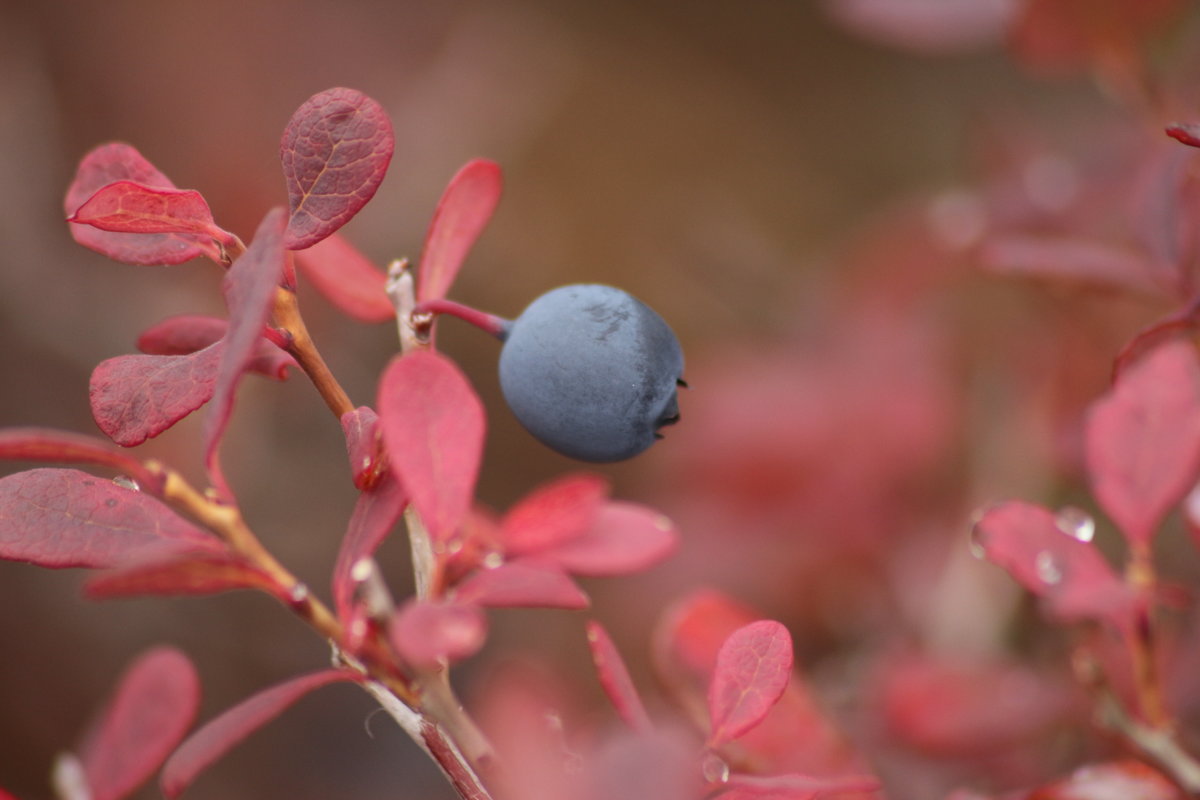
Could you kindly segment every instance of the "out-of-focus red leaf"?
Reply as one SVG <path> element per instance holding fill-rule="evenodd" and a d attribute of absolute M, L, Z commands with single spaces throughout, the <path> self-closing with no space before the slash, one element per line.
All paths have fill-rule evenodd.
<path fill-rule="evenodd" d="M 1126 625 L 1135 601 L 1134 595 L 1090 541 L 1081 541 L 1059 522 L 1055 514 L 1039 506 L 1018 501 L 1010 501 L 990 507 L 979 516 L 972 530 L 973 543 L 982 548 L 987 559 L 1008 571 L 1023 586 L 1044 599 L 1048 613 L 1064 621 L 1088 619 L 1107 620 L 1122 628 Z"/>
<path fill-rule="evenodd" d="M 382 449 L 379 437 L 378 417 L 374 410 L 369 407 L 363 406 L 343 415 L 340 420 L 346 442 L 348 459 L 354 484 L 359 490 L 369 489 L 378 479 L 385 466 L 382 457 Z"/>
<path fill-rule="evenodd" d="M 337 616 L 344 622 L 350 618 L 354 598 L 355 586 L 352 576 L 353 568 L 360 560 L 371 556 L 395 525 L 407 504 L 407 497 L 399 484 L 390 473 L 386 473 L 372 488 L 362 491 L 356 503 L 336 559 L 332 579 L 332 588 Z"/>
<path fill-rule="evenodd" d="M 262 691 L 224 712 L 201 727 L 173 753 L 164 766 L 160 779 L 161 790 L 169 798 L 174 798 L 183 793 L 199 774 L 248 736 L 281 713 L 303 696 L 321 687 L 338 682 L 361 682 L 361 675 L 347 670 L 331 669 L 300 676 Z"/>
<path fill-rule="evenodd" d="M 106 185 L 85 202 L 68 218 L 68 222 L 90 225 L 101 230 L 120 233 L 152 234 L 157 233 L 183 233 L 207 236 L 230 247 L 237 239 L 216 225 L 207 202 L 198 191 L 161 187 L 152 187 L 135 181 L 125 180 Z"/>
<path fill-rule="evenodd" d="M 290 119 L 281 138 L 280 156 L 289 196 L 290 219 L 284 239 L 286 249 L 297 250 L 312 246 L 344 225 L 373 197 L 385 174 L 393 153 L 394 139 L 392 126 L 385 111 L 376 101 L 353 89 L 333 88 L 313 95 L 300 106 Z"/>
<path fill-rule="evenodd" d="M 624 575 L 644 570 L 665 559 L 679 546 L 679 532 L 671 520 L 656 510 L 633 503 L 614 501 L 604 505 L 589 528 L 582 534 L 545 550 L 538 555 L 553 560 L 569 572 L 576 574 L 597 577 Z"/>
<path fill-rule="evenodd" d="M 737 630 L 725 641 L 718 653 L 708 697 L 711 730 L 708 740 L 709 746 L 716 747 L 739 737 L 758 724 L 780 698 L 790 679 L 793 657 L 791 637 L 784 625 L 772 620 L 760 620 Z"/>
<path fill-rule="evenodd" d="M 610 490 L 610 482 L 601 475 L 583 473 L 567 476 L 535 489 L 511 508 L 501 519 L 501 533 L 506 553 L 514 556 L 536 552 L 580 536 L 593 525 Z"/>
<path fill-rule="evenodd" d="M 416 291 L 418 302 L 445 298 L 467 254 L 490 219 L 499 201 L 502 188 L 502 175 L 500 167 L 493 162 L 476 158 L 463 166 L 450 181 L 437 206 L 427 234 L 419 266 Z"/>
<path fill-rule="evenodd" d="M 648 731 L 653 727 L 650 718 L 634 685 L 624 661 L 607 631 L 597 622 L 593 620 L 586 624 L 587 639 L 600 684 L 621 718 L 635 731 Z"/>
<path fill-rule="evenodd" d="M 135 446 L 163 432 L 211 399 L 216 384 L 216 372 L 221 356 L 221 345 L 215 344 L 189 355 L 124 355 L 105 360 L 94 369 L 89 383 L 89 399 L 93 416 L 99 428 L 116 443 L 125 447 Z"/>
<path fill-rule="evenodd" d="M 1087 765 L 1078 769 L 1068 777 L 1037 789 L 1024 796 L 1023 800 L 1108 800 L 1118 798 L 1122 800 L 1183 800 L 1187 796 L 1162 774 L 1144 763 L 1130 760 Z"/>
<path fill-rule="evenodd" d="M 495 567 L 477 570 L 456 586 L 455 598 L 462 602 L 488 607 L 531 607 L 577 609 L 586 608 L 590 603 L 588 597 L 562 569 L 553 564 L 527 559 L 517 559 Z"/>
<path fill-rule="evenodd" d="M 283 602 L 288 602 L 286 595 L 268 574 L 232 553 L 204 551 L 136 561 L 90 579 L 85 584 L 85 594 L 91 599 L 105 599 L 151 595 L 162 596 L 202 596 L 240 589 L 258 589 L 273 595 Z"/>
<path fill-rule="evenodd" d="M 983 268 L 1000 276 L 1029 278 L 1132 292 L 1155 298 L 1164 298 L 1169 294 L 1156 280 L 1157 268 L 1145 252 L 1096 240 L 1064 236 L 1007 234 L 988 240 L 979 252 L 980 263 Z"/>
<path fill-rule="evenodd" d="M 203 255 L 219 262 L 222 255 L 210 236 L 185 233 L 115 233 L 84 225 L 68 225 L 70 232 L 77 243 L 122 262 L 139 265 L 162 265 L 177 264 Z M 93 149 L 82 159 L 64 200 L 64 210 L 69 218 L 90 198 L 105 186 L 118 181 L 133 181 L 150 187 L 174 189 L 174 184 L 130 145 L 122 143 L 109 143 Z"/>
<path fill-rule="evenodd" d="M 1086 428 L 1086 459 L 1092 488 L 1098 502 L 1132 543 L 1143 546 L 1150 541 L 1163 517 L 1196 482 L 1200 466 L 1200 364 L 1192 344 L 1176 341 L 1160 346 L 1123 372 L 1115 387 L 1089 409 Z"/>
<path fill-rule="evenodd" d="M 729 788 L 715 796 L 721 800 L 811 800 L 853 793 L 877 792 L 881 787 L 879 779 L 868 775 L 853 775 L 841 777 L 818 777 L 795 773 L 772 775 L 732 774 L 726 784 Z"/>
<path fill-rule="evenodd" d="M 228 329 L 228 320 L 202 315 L 178 315 L 163 320 L 147 329 L 138 337 L 137 346 L 141 352 L 152 355 L 185 355 L 198 351 L 223 339 Z M 257 343 L 247 370 L 275 380 L 286 380 L 288 367 L 298 367 L 295 359 L 263 336 Z"/>
<path fill-rule="evenodd" d="M 274 208 L 264 217 L 246 251 L 228 270 L 222 282 L 222 288 L 229 311 L 229 327 L 223 340 L 210 409 L 203 426 L 206 466 L 216 488 L 228 494 L 217 460 L 217 448 L 231 414 L 236 386 L 253 358 L 263 327 L 269 318 L 273 297 L 282 275 L 285 256 L 282 240 L 287 218 L 283 208 Z"/>
<path fill-rule="evenodd" d="M 31 461 L 44 461 L 97 464 L 119 470 L 137 482 L 141 488 L 157 492 L 161 479 L 146 469 L 142 463 L 103 440 L 82 434 L 35 427 L 0 428 L 0 459 Z"/>
<path fill-rule="evenodd" d="M 395 319 L 395 310 L 386 292 L 386 274 L 340 234 L 334 233 L 311 247 L 296 252 L 295 260 L 302 273 L 316 289 L 339 309 L 354 319 L 369 323 L 383 322 Z"/>
<path fill-rule="evenodd" d="M 0 788 L 0 800 L 19 800 L 16 796 L 11 794 L 4 790 L 5 789 Z"/>
<path fill-rule="evenodd" d="M 1017 0 L 853 0 L 825 0 L 823 5 L 831 18 L 847 30 L 868 40 L 924 54 L 960 53 L 999 44 L 1017 11 Z"/>
<path fill-rule="evenodd" d="M 482 403 L 466 378 L 455 364 L 439 354 L 428 351 L 414 351 L 393 359 L 380 380 L 377 406 L 390 465 L 405 487 L 416 510 L 433 538 L 443 541 L 454 534 L 469 509 L 481 461 L 485 429 L 485 418 Z"/>
<path fill-rule="evenodd" d="M 154 498 L 104 479 L 72 469 L 42 468 L 0 477 L 0 559 L 22 561 L 53 568 L 78 567 L 100 568 L 117 566 L 153 553 L 180 550 L 220 549 L 218 540 L 187 522 Z"/>
<path fill-rule="evenodd" d="M 120 680 L 114 695 L 95 722 L 80 749 L 80 756 L 92 800 L 118 800 L 129 795 L 150 777 L 183 737 L 195 717 L 200 702 L 200 684 L 195 669 L 183 653 L 170 647 L 159 647 L 146 652 L 130 665 Z"/>
<path fill-rule="evenodd" d="M 483 612 L 478 606 L 457 602 L 428 601 L 411 599 L 402 606 L 393 619 L 389 631 L 390 639 L 398 654 L 408 663 L 420 669 L 433 669 L 445 664 L 457 662 L 474 654 L 482 647 L 487 635 L 487 621 Z"/>
<path fill-rule="evenodd" d="M 1174 123 L 1166 126 L 1165 131 L 1170 137 L 1184 144 L 1194 147 L 1200 147 L 1200 123 Z"/>

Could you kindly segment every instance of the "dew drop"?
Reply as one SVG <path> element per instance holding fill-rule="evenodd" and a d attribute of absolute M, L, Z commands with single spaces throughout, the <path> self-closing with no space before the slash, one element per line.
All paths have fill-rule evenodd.
<path fill-rule="evenodd" d="M 713 753 L 709 753 L 703 760 L 701 767 L 704 780 L 710 784 L 724 784 L 729 780 L 730 774 L 730 767 L 723 759 Z"/>
<path fill-rule="evenodd" d="M 1081 542 L 1091 542 L 1095 532 L 1095 521 L 1086 511 L 1072 506 L 1066 506 L 1058 511 L 1056 517 L 1056 527 L 1065 534 Z"/>
<path fill-rule="evenodd" d="M 982 513 L 976 513 L 973 518 L 971 526 L 969 530 L 968 543 L 969 551 L 974 558 L 982 560 L 986 558 L 987 554 L 985 543 L 986 534 L 983 530 L 981 525 L 982 519 Z"/>
<path fill-rule="evenodd" d="M 488 569 L 493 569 L 501 566 L 504 562 L 504 558 L 502 553 L 493 551 L 486 554 L 482 559 L 482 565 Z"/>
<path fill-rule="evenodd" d="M 113 484 L 132 491 L 140 491 L 140 486 L 136 480 L 128 476 L 120 475 L 113 478 Z"/>
<path fill-rule="evenodd" d="M 1035 571 L 1039 579 L 1049 585 L 1055 585 L 1061 582 L 1063 578 L 1063 574 L 1062 569 L 1053 553 L 1049 551 L 1041 551 L 1036 555 L 1034 565 Z"/>
<path fill-rule="evenodd" d="M 298 604 L 303 602 L 309 597 L 309 590 L 306 584 L 302 583 L 296 583 L 291 589 L 289 593 L 289 599 L 294 603 Z"/>

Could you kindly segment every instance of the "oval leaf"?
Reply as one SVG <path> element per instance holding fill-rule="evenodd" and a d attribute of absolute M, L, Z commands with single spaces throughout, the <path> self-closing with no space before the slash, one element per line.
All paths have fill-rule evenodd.
<path fill-rule="evenodd" d="M 152 187 L 135 181 L 125 180 L 108 184 L 99 190 L 83 204 L 68 218 L 69 222 L 89 225 L 107 231 L 125 233 L 188 233 L 213 238 L 228 246 L 234 243 L 235 237 L 216 226 L 207 202 L 199 192 L 165 187 Z"/>
<path fill-rule="evenodd" d="M 169 798 L 178 797 L 195 779 L 200 773 L 248 736 L 281 713 L 303 696 L 314 690 L 336 682 L 361 682 L 361 676 L 346 670 L 330 669 L 298 677 L 260 692 L 208 722 L 185 741 L 181 747 L 173 753 L 164 766 L 160 781 L 163 793 Z"/>
<path fill-rule="evenodd" d="M 347 453 L 354 485 L 362 491 L 372 487 L 384 470 L 385 464 L 382 457 L 381 441 L 379 437 L 378 416 L 371 407 L 363 406 L 343 415 L 340 420 L 347 447 Z"/>
<path fill-rule="evenodd" d="M 398 654 L 408 663 L 419 669 L 429 670 L 462 660 L 476 653 L 483 645 L 487 632 L 487 621 L 481 609 L 465 603 L 410 600 L 396 614 L 390 628 L 390 639 Z"/>
<path fill-rule="evenodd" d="M 376 101 L 353 89 L 335 88 L 315 94 L 299 107 L 287 125 L 280 144 L 280 155 L 289 196 L 290 219 L 284 241 L 285 248 L 297 250 L 312 246 L 344 225 L 373 197 L 385 174 L 394 150 L 393 129 L 385 111 Z"/>
<path fill-rule="evenodd" d="M 372 323 L 389 321 L 395 319 L 395 309 L 386 292 L 387 275 L 341 235 L 334 233 L 309 248 L 295 252 L 295 260 L 302 273 L 322 295 L 348 316 L 363 322 Z"/>
<path fill-rule="evenodd" d="M 92 599 L 105 599 L 151 595 L 156 596 L 202 596 L 240 589 L 256 589 L 264 591 L 287 603 L 289 598 L 270 575 L 230 552 L 204 552 L 140 560 L 89 580 L 85 585 L 85 594 Z"/>
<path fill-rule="evenodd" d="M 453 535 L 469 510 L 481 461 L 485 429 L 485 418 L 482 403 L 465 377 L 454 363 L 432 351 L 414 351 L 393 359 L 381 378 L 377 406 L 390 465 L 406 489 L 415 508 L 433 538 L 442 541 Z"/>
<path fill-rule="evenodd" d="M 499 165 L 487 160 L 475 159 L 463 166 L 450 181 L 436 208 L 428 230 L 418 270 L 417 299 L 421 302 L 445 298 L 465 258 L 495 211 L 502 189 L 502 175 Z"/>
<path fill-rule="evenodd" d="M 117 800 L 132 793 L 154 773 L 183 737 L 194 718 L 200 702 L 200 685 L 196 671 L 186 656 L 173 648 L 161 647 L 146 652 L 132 664 L 121 678 L 114 696 L 103 710 L 80 749 L 80 755 L 92 800 Z"/>
<path fill-rule="evenodd" d="M 602 476 L 587 473 L 567 476 L 536 489 L 511 508 L 501 520 L 501 531 L 506 554 L 517 555 L 536 552 L 582 535 L 593 525 L 610 491 L 610 482 Z"/>
<path fill-rule="evenodd" d="M 202 255 L 219 262 L 222 255 L 211 237 L 186 233 L 114 233 L 89 226 L 69 225 L 69 231 L 77 243 L 122 262 L 139 265 L 165 265 L 181 263 Z M 122 143 L 110 143 L 95 148 L 82 159 L 64 200 L 64 211 L 69 218 L 90 198 L 107 185 L 120 181 L 133 181 L 146 186 L 174 190 L 174 184 L 130 145 Z"/>
<path fill-rule="evenodd" d="M 335 607 L 339 618 L 344 623 L 350 620 L 356 586 L 352 576 L 353 568 L 361 559 L 371 557 L 387 535 L 395 526 L 407 504 L 407 498 L 402 488 L 390 473 L 386 473 L 374 487 L 361 493 L 355 506 L 335 562 L 332 584 Z"/>
<path fill-rule="evenodd" d="M 1095 498 L 1134 545 L 1147 545 L 1167 512 L 1195 485 L 1200 467 L 1200 368 L 1193 345 L 1176 340 L 1157 348 L 1123 372 L 1115 387 L 1089 410 L 1086 426 L 1086 460 Z"/>
<path fill-rule="evenodd" d="M 124 355 L 102 361 L 93 371 L 89 385 L 89 400 L 93 417 L 98 427 L 117 444 L 126 447 L 136 446 L 166 430 L 211 399 L 215 388 L 221 347 L 219 343 L 187 355 Z"/>
<path fill-rule="evenodd" d="M 186 355 L 222 341 L 228 330 L 229 324 L 225 319 L 202 315 L 178 315 L 163 320 L 147 329 L 138 337 L 137 346 L 141 352 L 152 355 Z M 257 343 L 247 370 L 275 380 L 286 380 L 288 367 L 299 367 L 294 358 L 263 335 Z"/>
<path fill-rule="evenodd" d="M 572 574 L 596 577 L 623 575 L 647 569 L 671 555 L 679 545 L 679 533 L 673 522 L 656 510 L 633 503 L 614 501 L 604 505 L 589 528 L 581 535 L 540 552 L 539 557 L 551 559 Z"/>
<path fill-rule="evenodd" d="M 455 596 L 458 600 L 487 607 L 508 607 L 581 609 L 591 605 L 588 597 L 568 575 L 555 565 L 522 559 L 475 571 L 456 587 Z"/>
<path fill-rule="evenodd" d="M 708 692 L 708 703 L 711 731 L 708 741 L 709 747 L 716 747 L 739 737 L 757 725 L 767 714 L 784 692 L 790 679 L 793 658 L 791 638 L 783 624 L 770 620 L 761 620 L 737 629 L 723 644 L 717 655 L 716 664 Z"/>
<path fill-rule="evenodd" d="M 119 470 L 133 479 L 143 488 L 156 492 L 161 482 L 160 478 L 146 469 L 140 461 L 115 448 L 108 442 L 97 438 L 76 433 L 33 427 L 0 429 L 0 459 L 31 461 L 49 461 L 97 464 Z"/>
<path fill-rule="evenodd" d="M 648 731 L 652 729 L 652 723 L 641 699 L 637 692 L 624 661 L 607 631 L 597 621 L 589 621 L 586 626 L 587 640 L 602 688 L 622 719 L 635 731 Z"/>
<path fill-rule="evenodd" d="M 0 477 L 0 558 L 56 568 L 79 567 L 101 568 L 117 566 L 152 553 L 180 549 L 221 549 L 218 540 L 182 519 L 163 504 L 145 494 L 92 475 L 72 469 L 42 468 Z"/>

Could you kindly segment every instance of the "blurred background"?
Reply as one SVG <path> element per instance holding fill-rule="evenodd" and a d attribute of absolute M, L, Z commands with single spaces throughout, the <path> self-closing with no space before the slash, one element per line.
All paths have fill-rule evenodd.
<path fill-rule="evenodd" d="M 155 268 L 119 265 L 72 243 L 61 200 L 80 156 L 103 141 L 129 141 L 179 186 L 202 190 L 220 224 L 247 239 L 269 207 L 287 202 L 278 162 L 278 139 L 292 111 L 314 92 L 338 85 L 361 89 L 390 111 L 398 146 L 378 195 L 342 232 L 378 263 L 418 255 L 428 221 L 447 179 L 470 157 L 485 156 L 504 166 L 505 197 L 451 293 L 455 299 L 509 317 L 544 290 L 576 280 L 619 284 L 658 310 L 680 334 L 688 365 L 681 423 L 636 461 L 605 467 L 618 496 L 661 506 L 681 524 L 685 544 L 675 559 L 642 576 L 590 584 L 596 617 L 611 629 L 648 697 L 657 697 L 647 654 L 653 623 L 672 601 L 701 586 L 714 586 L 788 624 L 819 698 L 884 774 L 903 775 L 920 757 L 891 741 L 869 702 L 877 654 L 911 647 L 995 656 L 1008 651 L 1021 600 L 1004 575 L 967 555 L 966 524 L 975 505 L 1004 496 L 1077 499 L 1077 410 L 1104 388 L 1109 358 L 1130 333 L 1169 303 L 1032 287 L 980 274 L 968 255 L 1010 203 L 1010 176 L 1026 201 L 1059 210 L 1075 203 L 1084 182 L 1074 156 L 1114 166 L 1106 143 L 1140 138 L 1161 119 L 1123 103 L 1122 87 L 1075 63 L 1049 73 L 1013 59 L 1002 26 L 1017 4 L 997 1 L 949 27 L 874 25 L 870 3 L 455 0 L 439 3 L 210 0 L 7 1 L 0 19 L 0 425 L 44 425 L 95 433 L 87 402 L 88 375 L 98 361 L 130 351 L 140 330 L 176 312 L 222 313 L 218 269 L 207 262 Z M 204 683 L 203 719 L 269 683 L 327 664 L 328 649 L 268 599 L 243 592 L 206 599 L 88 602 L 79 595 L 83 575 L 0 562 L 0 784 L 23 798 L 50 797 L 47 776 L 56 752 L 72 747 L 126 662 L 147 646 L 170 642 L 193 657 Z M 224 451 L 227 472 L 262 540 L 321 593 L 355 494 L 347 478 L 341 432 L 310 385 L 297 377 L 283 384 L 247 379 Z M 307 699 L 200 779 L 190 798 L 452 798 L 439 775 L 360 691 L 335 686 Z M 501 510 L 539 483 L 580 466 L 546 451 L 519 428 L 498 396 L 495 342 L 449 319 L 438 339 L 477 385 L 490 415 L 479 501 Z M 491 664 L 516 656 L 544 660 L 593 706 L 587 719 L 606 720 L 588 660 L 579 613 L 496 613 L 489 647 L 459 674 L 466 697 Z M 393 327 L 354 324 L 306 289 L 301 308 L 327 360 L 356 403 L 373 403 L 377 374 L 397 348 Z M 1044 755 L 995 767 L 963 759 L 894 796 L 934 797 L 960 780 L 1001 788 L 1051 771 Z M 142 448 L 199 481 L 198 414 Z M 398 592 L 405 591 L 406 546 L 398 536 L 380 554 Z M 1198 75 L 1178 43 L 1169 50 L 1180 86 Z M 1194 37 L 1195 19 L 1169 16 L 1168 39 Z"/>

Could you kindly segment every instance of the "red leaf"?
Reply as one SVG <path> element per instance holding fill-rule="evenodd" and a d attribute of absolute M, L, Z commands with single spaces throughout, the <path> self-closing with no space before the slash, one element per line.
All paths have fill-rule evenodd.
<path fill-rule="evenodd" d="M 1134 601 L 1132 593 L 1103 557 L 1090 542 L 1077 539 L 1072 533 L 1069 521 L 1061 524 L 1053 513 L 1037 505 L 1014 501 L 993 506 L 980 515 L 972 530 L 973 543 L 981 547 L 987 559 L 1008 571 L 1024 587 L 1045 599 L 1048 613 L 1064 621 L 1087 619 L 1107 619 L 1122 628 Z"/>
<path fill-rule="evenodd" d="M 417 302 L 445 298 L 467 254 L 490 219 L 498 203 L 502 187 L 502 174 L 499 166 L 493 162 L 476 158 L 463 166 L 450 181 L 436 208 L 427 233 L 418 272 L 417 289 Z"/>
<path fill-rule="evenodd" d="M 107 441 L 81 434 L 34 427 L 0 429 L 0 459 L 81 463 L 87 463 L 105 466 L 121 471 L 137 482 L 141 488 L 157 493 L 160 488 L 161 478 L 147 470 L 140 461 L 115 448 Z"/>
<path fill-rule="evenodd" d="M 113 567 L 152 553 L 181 549 L 216 549 L 221 546 L 216 539 L 180 518 L 166 506 L 145 494 L 73 469 L 40 468 L 0 478 L 0 558 L 56 568 L 75 567 Z"/>
<path fill-rule="evenodd" d="M 378 428 L 378 417 L 373 409 L 363 406 L 343 415 L 340 420 L 347 447 L 347 452 L 354 485 L 361 490 L 369 489 L 378 480 L 386 465 L 382 457 L 382 449 Z"/>
<path fill-rule="evenodd" d="M 1023 800 L 1109 800 L 1114 797 L 1123 800 L 1184 800 L 1186 795 L 1157 770 L 1141 762 L 1130 760 L 1084 765 L 1068 777 L 1037 789 L 1025 796 Z"/>
<path fill-rule="evenodd" d="M 1017 9 L 1015 0 L 852 0 L 827 0 L 824 4 L 831 18 L 850 31 L 868 40 L 924 54 L 944 54 L 965 52 L 1000 43 Z"/>
<path fill-rule="evenodd" d="M 554 561 L 571 573 L 596 577 L 623 575 L 644 570 L 665 559 L 679 546 L 679 532 L 670 520 L 658 511 L 637 504 L 615 501 L 603 506 L 591 526 L 581 535 L 542 551 L 540 556 Z"/>
<path fill-rule="evenodd" d="M 770 620 L 761 620 L 738 629 L 725 642 L 718 653 L 708 697 L 711 731 L 708 741 L 709 747 L 717 747 L 742 735 L 758 724 L 781 697 L 790 679 L 793 658 L 791 638 L 783 624 Z"/>
<path fill-rule="evenodd" d="M 465 377 L 454 363 L 439 354 L 428 351 L 415 351 L 393 359 L 381 378 L 377 407 L 390 464 L 409 494 L 412 502 L 433 539 L 443 541 L 453 535 L 469 510 L 481 461 L 485 427 L 485 418 L 482 403 Z"/>
<path fill-rule="evenodd" d="M 352 577 L 352 570 L 360 560 L 371 556 L 395 525 L 407 504 L 407 497 L 397 481 L 388 472 L 374 487 L 361 493 L 356 504 L 340 547 L 333 571 L 332 586 L 337 616 L 344 622 L 350 618 L 354 599 L 355 583 Z"/>
<path fill-rule="evenodd" d="M 607 631 L 597 621 L 588 621 L 586 628 L 588 643 L 601 686 L 622 719 L 635 731 L 649 731 L 653 726 L 648 714 L 638 694 L 625 664 Z"/>
<path fill-rule="evenodd" d="M 186 355 L 202 349 L 221 340 L 227 332 L 229 325 L 227 320 L 203 315 L 178 315 L 166 319 L 147 329 L 138 337 L 137 348 L 144 353 L 154 355 Z M 294 358 L 266 337 L 261 337 L 257 344 L 247 370 L 275 380 L 286 380 L 288 367 L 299 367 Z"/>
<path fill-rule="evenodd" d="M 237 240 L 234 236 L 215 225 L 209 205 L 198 191 L 161 187 L 152 187 L 127 179 L 109 184 L 100 189 L 68 218 L 69 222 L 89 225 L 109 232 L 147 234 L 160 233 L 187 233 L 212 238 L 226 246 L 232 246 Z"/>
<path fill-rule="evenodd" d="M 148 595 L 165 596 L 200 596 L 240 589 L 256 589 L 264 591 L 287 603 L 289 599 L 270 575 L 232 553 L 224 552 L 201 552 L 140 560 L 90 579 L 85 585 L 85 594 L 92 599 L 107 599 Z"/>
<path fill-rule="evenodd" d="M 199 774 L 248 736 L 281 713 L 303 696 L 314 690 L 333 683 L 345 681 L 361 682 L 361 676 L 348 670 L 330 669 L 301 676 L 258 693 L 206 723 L 183 743 L 166 762 L 160 780 L 162 790 L 168 798 L 179 797 Z"/>
<path fill-rule="evenodd" d="M 1174 123 L 1166 126 L 1165 131 L 1167 135 L 1184 144 L 1194 147 L 1200 147 L 1200 124 L 1194 123 Z"/>
<path fill-rule="evenodd" d="M 1123 372 L 1114 389 L 1090 407 L 1086 427 L 1086 460 L 1094 495 L 1102 507 L 1134 545 L 1147 545 L 1166 513 L 1177 504 L 1196 482 L 1200 464 L 1200 368 L 1193 346 L 1180 340 L 1160 346 Z"/>
<path fill-rule="evenodd" d="M 219 262 L 222 255 L 210 236 L 181 233 L 114 233 L 87 226 L 69 225 L 69 231 L 77 243 L 122 262 L 140 265 L 162 265 L 177 264 L 202 255 Z M 64 210 L 68 217 L 106 185 L 119 181 L 133 181 L 150 187 L 174 189 L 174 184 L 131 146 L 121 143 L 110 143 L 94 149 L 82 159 L 64 200 Z"/>
<path fill-rule="evenodd" d="M 146 652 L 133 663 L 122 676 L 115 694 L 96 721 L 81 748 L 80 756 L 92 800 L 118 800 L 129 795 L 150 777 L 183 737 L 194 718 L 200 701 L 200 685 L 195 670 L 186 656 L 173 648 L 159 647 Z"/>
<path fill-rule="evenodd" d="M 363 322 L 372 323 L 389 321 L 395 319 L 395 310 L 386 292 L 386 274 L 375 266 L 372 262 L 340 234 L 334 233 L 311 247 L 295 252 L 295 259 L 298 267 L 315 288 L 339 309 L 351 317 Z"/>
<path fill-rule="evenodd" d="M 529 607 L 579 609 L 586 608 L 590 603 L 588 597 L 568 575 L 555 565 L 520 558 L 493 568 L 486 568 L 475 571 L 456 587 L 455 596 L 458 601 L 489 607 Z"/>
<path fill-rule="evenodd" d="M 585 473 L 567 476 L 535 489 L 510 509 L 501 520 L 501 531 L 506 553 L 513 556 L 536 552 L 580 536 L 593 525 L 610 490 L 610 482 L 602 476 Z"/>
<path fill-rule="evenodd" d="M 1156 265 L 1144 252 L 1089 239 L 1042 235 L 1036 236 L 1011 234 L 989 240 L 980 251 L 982 268 L 1005 277 L 1021 277 L 1134 292 L 1156 298 L 1165 297 L 1164 288 L 1158 284 Z"/>
<path fill-rule="evenodd" d="M 264 217 L 246 251 L 230 268 L 223 279 L 222 286 L 229 312 L 229 326 L 220 355 L 212 404 L 203 426 L 206 465 L 216 488 L 228 494 L 217 460 L 217 448 L 231 414 L 236 386 L 252 360 L 264 326 L 270 314 L 272 301 L 282 275 L 285 257 L 282 240 L 287 219 L 283 208 L 274 208 Z"/>
<path fill-rule="evenodd" d="M 795 773 L 775 775 L 760 775 L 738 774 L 731 775 L 727 783 L 728 788 L 715 796 L 721 800 L 812 800 L 842 794 L 876 792 L 881 789 L 880 780 L 870 775 L 854 775 L 838 777 L 818 777 Z"/>
<path fill-rule="evenodd" d="M 89 399 L 93 416 L 99 428 L 116 443 L 125 447 L 136 446 L 164 431 L 211 399 L 216 383 L 217 368 L 221 357 L 221 345 L 215 344 L 189 355 L 124 355 L 102 361 L 93 371 L 89 386 Z"/>
<path fill-rule="evenodd" d="M 373 197 L 385 174 L 394 150 L 393 130 L 386 113 L 376 101 L 353 89 L 335 88 L 315 94 L 302 104 L 292 116 L 281 138 L 280 156 L 287 185 L 291 216 L 284 239 L 286 249 L 297 250 L 314 245 L 344 225 Z"/>
<path fill-rule="evenodd" d="M 419 669 L 435 669 L 445 664 L 457 662 L 474 654 L 481 648 L 486 638 L 487 621 L 480 607 L 457 602 L 438 602 L 418 600 L 410 600 L 401 607 L 391 623 L 390 639 L 398 654 L 408 663 Z"/>

